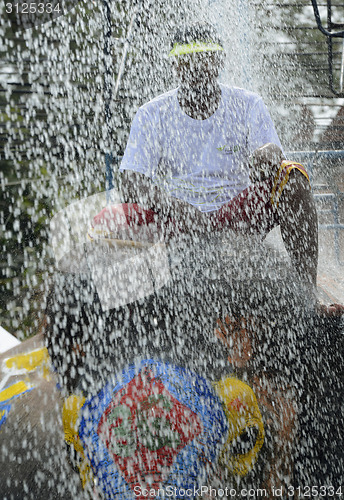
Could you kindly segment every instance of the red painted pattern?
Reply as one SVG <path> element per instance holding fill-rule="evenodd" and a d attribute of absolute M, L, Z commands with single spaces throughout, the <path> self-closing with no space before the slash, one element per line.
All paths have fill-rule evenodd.
<path fill-rule="evenodd" d="M 170 394 L 160 379 L 156 378 L 150 369 L 146 369 L 132 379 L 130 383 L 116 394 L 100 420 L 97 431 L 100 438 L 105 444 L 110 454 L 123 477 L 133 490 L 136 486 L 159 489 L 167 478 L 179 452 L 183 448 L 202 432 L 202 425 L 200 417 Z"/>

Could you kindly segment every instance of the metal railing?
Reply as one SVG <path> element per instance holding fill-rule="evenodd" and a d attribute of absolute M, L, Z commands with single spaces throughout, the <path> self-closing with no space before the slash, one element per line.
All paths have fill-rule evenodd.
<path fill-rule="evenodd" d="M 329 86 L 334 95 L 338 97 L 344 97 L 343 87 L 344 75 L 344 23 L 334 23 L 332 20 L 332 9 L 333 5 L 331 0 L 327 0 L 327 29 L 323 26 L 319 12 L 317 2 L 317 0 L 311 0 L 317 26 L 321 33 L 326 36 L 328 45 L 328 66 Z M 333 65 L 333 38 L 343 38 L 343 45 L 341 61 L 340 76 L 340 87 L 339 91 L 334 88 Z"/>
<path fill-rule="evenodd" d="M 333 220 L 333 224 L 319 224 L 320 229 L 334 230 L 334 248 L 336 260 L 339 265 L 344 265 L 344 261 L 341 259 L 340 242 L 340 231 L 344 229 L 344 224 L 340 223 L 339 207 L 341 202 L 344 202 L 344 191 L 340 191 L 337 187 L 332 192 L 326 193 L 314 193 L 315 202 L 324 202 L 329 201 L 333 204 L 330 210 L 332 214 Z M 315 164 L 319 161 L 322 162 L 337 160 L 342 160 L 344 166 L 344 150 L 337 150 L 333 151 L 300 152 L 293 152 L 287 153 L 288 159 L 297 161 L 303 163 L 307 169 L 310 178 L 311 184 L 313 184 Z"/>

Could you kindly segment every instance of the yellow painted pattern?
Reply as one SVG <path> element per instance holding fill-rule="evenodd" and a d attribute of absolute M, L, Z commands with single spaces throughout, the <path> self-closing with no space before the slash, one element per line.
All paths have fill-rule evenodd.
<path fill-rule="evenodd" d="M 42 348 L 30 352 L 25 354 L 20 354 L 6 359 L 4 363 L 5 363 L 6 368 L 10 369 L 21 370 L 25 370 L 29 372 L 33 371 L 40 367 L 48 370 L 49 358 L 48 352 L 46 348 Z"/>
<path fill-rule="evenodd" d="M 10 369 L 23 370 L 32 371 L 36 369 L 49 361 L 49 356 L 48 351 L 45 346 L 40 349 L 37 349 L 34 351 L 29 352 L 25 354 L 19 354 L 5 360 L 5 366 Z"/>
<path fill-rule="evenodd" d="M 76 395 L 71 395 L 65 400 L 62 411 L 62 417 L 64 432 L 64 438 L 67 444 L 73 447 L 78 454 L 79 460 L 77 464 L 83 488 L 91 481 L 93 480 L 93 476 L 90 464 L 85 455 L 84 449 L 78 433 L 79 419 L 80 411 L 85 401 L 85 397 Z"/>
<path fill-rule="evenodd" d="M 5 389 L 0 392 L 0 403 L 8 400 L 12 398 L 13 397 L 18 396 L 31 388 L 32 387 L 23 381 L 19 381 L 19 382 L 13 384 L 9 387 Z"/>
<path fill-rule="evenodd" d="M 245 476 L 252 468 L 257 458 L 264 441 L 265 432 L 262 418 L 255 395 L 250 387 L 243 382 L 235 378 L 227 378 L 214 384 L 215 389 L 222 400 L 224 405 L 224 410 L 228 420 L 229 426 L 229 434 L 225 445 L 220 456 L 220 463 L 228 469 L 232 475 Z M 237 438 L 250 428 L 255 428 L 258 432 L 257 438 L 253 447 L 243 454 L 234 454 L 231 450 Z"/>
<path fill-rule="evenodd" d="M 11 400 L 11 398 L 16 397 L 35 387 L 36 383 L 35 380 L 31 380 L 31 373 L 40 369 L 42 374 L 44 378 L 49 379 L 50 375 L 49 368 L 49 356 L 46 348 L 41 348 L 24 354 L 19 354 L 6 359 L 3 362 L 4 379 L 1 384 L 5 385 L 10 378 L 19 375 L 24 375 L 25 379 L 14 383 L 0 392 L 0 403 L 1 403 Z M 5 414 L 2 410 L 0 418 Z"/>

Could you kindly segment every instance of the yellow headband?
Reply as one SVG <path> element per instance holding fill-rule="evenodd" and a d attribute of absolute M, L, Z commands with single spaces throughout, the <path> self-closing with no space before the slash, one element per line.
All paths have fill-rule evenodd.
<path fill-rule="evenodd" d="M 202 42 L 196 41 L 198 42 L 192 42 L 187 44 L 183 44 L 175 43 L 173 49 L 169 52 L 169 57 L 184 55 L 192 53 L 201 52 L 220 51 L 224 51 L 223 47 L 217 43 L 209 42 Z"/>

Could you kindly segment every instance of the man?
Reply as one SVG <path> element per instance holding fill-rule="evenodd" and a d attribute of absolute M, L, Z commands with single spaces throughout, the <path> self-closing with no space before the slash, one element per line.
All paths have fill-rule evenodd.
<path fill-rule="evenodd" d="M 306 171 L 300 164 L 285 162 L 280 142 L 266 107 L 259 95 L 237 88 L 229 88 L 216 82 L 224 63 L 225 53 L 218 35 L 210 25 L 198 24 L 176 34 L 170 54 L 180 81 L 179 87 L 154 99 L 140 108 L 135 116 L 121 167 L 124 200 L 134 212 L 146 213 L 142 224 L 157 221 L 164 229 L 166 238 L 179 233 L 187 233 L 200 236 L 232 229 L 241 232 L 265 235 L 275 226 L 279 224 L 284 243 L 293 265 L 303 283 L 308 283 L 312 298 L 316 296 L 316 286 L 318 251 L 317 215 Z M 317 308 L 326 313 L 338 313 L 340 308 L 325 309 L 317 304 Z M 133 222 L 136 216 L 129 216 Z"/>

